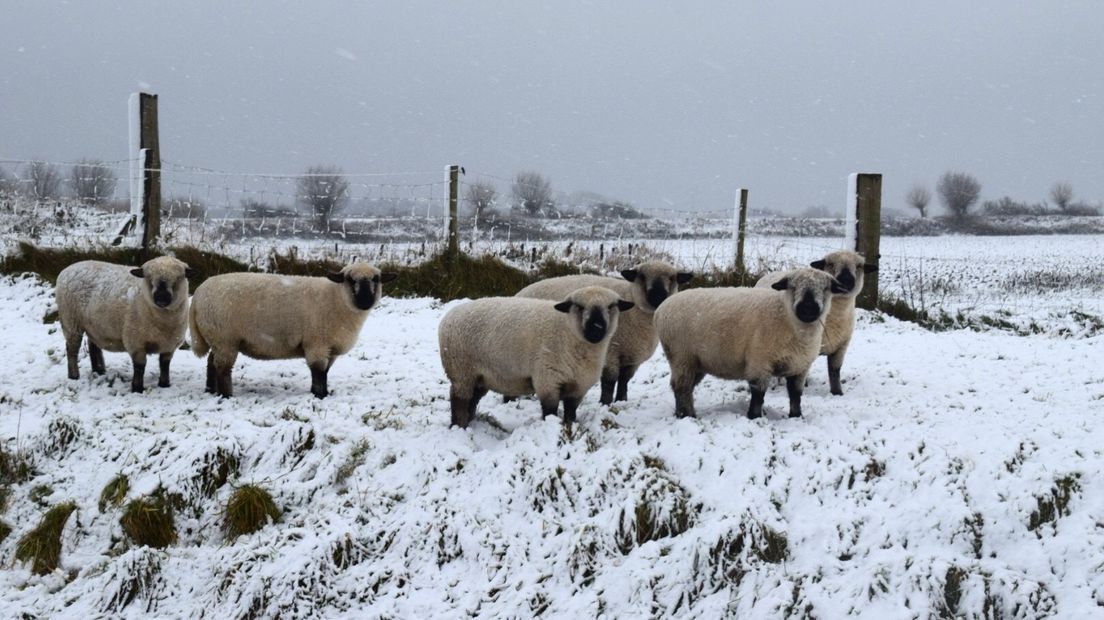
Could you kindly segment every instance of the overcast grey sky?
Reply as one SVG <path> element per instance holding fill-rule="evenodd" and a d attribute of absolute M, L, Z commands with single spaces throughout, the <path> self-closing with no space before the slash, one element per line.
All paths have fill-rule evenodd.
<path fill-rule="evenodd" d="M 348 172 L 439 171 L 449 163 L 505 178 L 524 168 L 544 173 L 558 191 L 590 190 L 650 208 L 729 209 L 735 187 L 750 187 L 753 206 L 795 211 L 813 204 L 841 208 L 849 171 L 883 172 L 885 206 L 898 207 L 907 188 L 955 168 L 977 175 L 984 196 L 1042 200 L 1055 180 L 1069 180 L 1078 199 L 1104 201 L 1104 2 L 925 1 L 921 2 L 363 2 L 0 2 L 0 157 L 67 161 L 85 157 L 125 159 L 127 94 L 143 88 L 159 95 L 162 157 L 176 162 L 224 170 L 296 173 L 313 164 L 338 164 Z"/>

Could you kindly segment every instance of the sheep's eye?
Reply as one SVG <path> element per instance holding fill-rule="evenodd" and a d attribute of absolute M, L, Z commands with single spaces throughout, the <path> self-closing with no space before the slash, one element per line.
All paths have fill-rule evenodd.
<path fill-rule="evenodd" d="M 380 275 L 376 275 L 372 277 L 371 281 L 374 283 L 379 283 L 381 278 L 381 276 Z"/>

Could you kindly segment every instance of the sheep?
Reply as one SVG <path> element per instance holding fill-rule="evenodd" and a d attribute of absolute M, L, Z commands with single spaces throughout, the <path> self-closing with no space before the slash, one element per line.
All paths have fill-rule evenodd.
<path fill-rule="evenodd" d="M 864 257 L 856 252 L 844 250 L 830 253 L 823 258 L 812 262 L 811 267 L 824 271 L 836 279 L 845 292 L 834 295 L 830 311 L 825 319 L 820 355 L 826 355 L 831 395 L 843 395 L 840 377 L 842 365 L 853 334 L 855 319 L 855 302 L 864 285 L 864 274 L 877 272 L 877 267 L 873 265 L 866 265 Z M 756 283 L 755 287 L 767 287 L 793 272 L 772 272 L 759 279 Z"/>
<path fill-rule="evenodd" d="M 747 288 L 699 289 L 681 293 L 664 303 L 655 313 L 656 330 L 671 369 L 671 382 L 678 417 L 694 417 L 693 390 L 706 373 L 725 379 L 747 379 L 752 397 L 746 417 L 752 420 L 761 416 L 765 392 L 771 376 L 785 377 L 790 403 L 790 417 L 801 417 L 801 397 L 807 372 L 819 352 L 824 317 L 830 310 L 832 293 L 842 291 L 829 274 L 806 267 L 771 285 L 774 290 Z"/>
<path fill-rule="evenodd" d="M 382 284 L 393 281 L 398 274 L 384 272 L 365 262 L 354 262 L 338 272 L 329 272 L 326 277 L 308 277 L 253 273 L 234 273 L 212 277 L 199 286 L 195 293 L 189 318 L 193 351 L 199 358 L 208 354 L 206 391 L 227 398 L 233 394 L 231 371 L 239 353 L 255 359 L 282 359 L 305 358 L 311 373 L 311 392 L 320 399 L 329 396 L 327 374 L 335 359 L 353 347 L 368 313 L 382 295 Z"/>
<path fill-rule="evenodd" d="M 158 353 L 160 365 L 159 387 L 170 387 L 169 370 L 173 354 L 183 342 L 186 328 L 190 269 L 184 262 L 172 257 L 159 257 L 146 262 L 139 268 L 91 260 L 77 262 L 63 269 L 58 277 L 55 292 L 60 322 L 65 339 L 69 379 L 79 379 L 77 358 L 83 336 L 88 334 L 88 349 L 93 374 L 104 374 L 106 370 L 102 351 L 127 352 L 131 357 L 133 369 L 131 392 L 144 392 L 144 375 L 147 354 Z"/>
<path fill-rule="evenodd" d="M 612 336 L 600 380 L 601 386 L 600 402 L 605 405 L 627 400 L 627 385 L 641 364 L 653 355 L 658 345 L 652 318 L 657 307 L 691 280 L 693 273 L 680 271 L 664 261 L 649 261 L 621 272 L 623 279 L 592 275 L 576 275 L 551 278 L 529 285 L 515 295 L 521 297 L 561 300 L 573 290 L 587 286 L 601 286 L 611 289 L 623 298 L 634 302 L 635 310 L 620 317 L 620 327 Z"/>
<path fill-rule="evenodd" d="M 465 429 L 474 417 L 478 401 L 490 390 L 507 396 L 538 395 L 543 416 L 555 415 L 561 399 L 563 403 L 563 420 L 566 425 L 573 424 L 580 399 L 599 379 L 611 336 L 618 328 L 619 315 L 633 307 L 633 302 L 624 300 L 614 291 L 602 287 L 590 286 L 573 291 L 558 303 L 545 300 L 511 297 L 483 298 L 454 307 L 442 318 L 438 330 L 441 361 L 450 384 L 451 424 Z"/>

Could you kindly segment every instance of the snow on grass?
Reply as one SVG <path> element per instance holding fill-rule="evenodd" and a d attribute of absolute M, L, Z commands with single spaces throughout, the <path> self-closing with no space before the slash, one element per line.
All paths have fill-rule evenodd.
<path fill-rule="evenodd" d="M 708 377 L 698 388 L 699 419 L 675 420 L 666 362 L 658 352 L 630 384 L 629 401 L 607 409 L 588 393 L 570 435 L 556 419 L 542 420 L 534 400 L 504 403 L 492 393 L 469 431 L 448 428 L 448 391 L 436 350 L 436 323 L 450 306 L 424 299 L 385 299 L 367 321 L 358 344 L 329 373 L 333 396 L 321 401 L 309 395 L 309 373 L 303 361 L 241 361 L 235 369 L 237 397 L 222 401 L 204 393 L 204 362 L 181 350 L 173 361 L 173 386 L 131 395 L 127 356 L 107 353 L 107 376 L 93 377 L 82 353 L 80 381 L 67 380 L 60 328 L 41 321 L 53 304 L 50 289 L 29 278 L 0 283 L 1 346 L 9 366 L 0 378 L 0 435 L 4 449 L 31 455 L 35 476 L 10 485 L 11 499 L 0 519 L 14 530 L 0 545 L 0 601 L 12 616 L 305 617 L 320 614 L 403 617 L 522 616 L 698 617 L 795 615 L 887 617 L 999 613 L 1009 617 L 1090 617 L 1104 605 L 1104 435 L 1099 426 L 1104 404 L 1099 337 L 1073 340 L 965 331 L 936 332 L 863 313 L 844 370 L 844 397 L 830 396 L 823 359 L 817 361 L 805 394 L 806 419 L 788 420 L 783 390 L 768 392 L 765 420 L 747 421 L 745 386 Z M 71 501 L 78 507 L 62 533 L 61 568 L 43 577 L 13 559 L 17 540 L 35 527 L 47 508 Z M 130 547 L 119 523 L 127 502 L 157 494 L 173 504 L 178 541 L 164 550 Z M 222 530 L 228 498 L 247 483 L 268 489 L 282 514 L 261 530 L 229 540 Z M 125 501 L 100 503 L 101 494 L 121 473 L 129 482 Z"/>

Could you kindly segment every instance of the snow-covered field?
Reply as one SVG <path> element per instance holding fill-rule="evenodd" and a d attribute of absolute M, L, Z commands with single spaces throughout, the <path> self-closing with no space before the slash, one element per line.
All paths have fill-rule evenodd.
<path fill-rule="evenodd" d="M 531 400 L 504 404 L 492 395 L 482 401 L 480 418 L 467 432 L 449 428 L 447 387 L 437 356 L 436 323 L 449 307 L 427 299 L 385 299 L 369 318 L 356 348 L 336 363 L 330 375 L 331 398 L 312 398 L 305 363 L 243 360 L 235 370 L 236 398 L 222 402 L 204 393 L 204 363 L 183 350 L 174 358 L 172 387 L 129 394 L 129 359 L 107 353 L 108 375 L 94 378 L 83 355 L 80 381 L 68 381 L 59 327 L 42 321 L 52 305 L 51 289 L 29 278 L 0 282 L 0 349 L 10 364 L 0 378 L 0 436 L 6 449 L 32 455 L 38 476 L 14 487 L 1 520 L 14 530 L 1 544 L 0 599 L 5 617 L 461 617 L 844 617 L 1095 617 L 1104 609 L 1104 411 L 1103 336 L 1065 337 L 960 330 L 937 333 L 864 312 L 843 371 L 845 396 L 829 395 L 823 359 L 812 371 L 801 420 L 787 420 L 784 389 L 767 394 L 767 418 L 748 422 L 744 386 L 708 378 L 696 390 L 700 419 L 676 420 L 661 351 L 644 365 L 630 386 L 629 401 L 607 410 L 589 393 L 570 437 Z M 181 495 L 187 507 L 176 514 L 180 541 L 164 551 L 126 547 L 116 508 L 98 509 L 100 490 L 119 472 L 130 477 L 129 499 L 161 488 Z M 46 506 L 72 500 L 79 506 L 64 531 L 61 570 L 40 578 L 12 559 L 17 539 L 36 525 Z M 257 483 L 271 490 L 285 514 L 259 532 L 228 542 L 220 531 L 222 506 L 236 484 Z M 928 239 L 882 249 L 886 256 L 931 256 L 956 276 L 1002 248 L 972 238 L 957 246 Z M 210 484 L 212 463 L 237 462 L 226 485 Z M 1081 239 L 1052 238 L 1055 265 Z M 1100 291 L 1051 295 L 1054 305 L 1075 297 L 1099 304 Z M 1009 272 L 993 268 L 994 283 Z"/>

